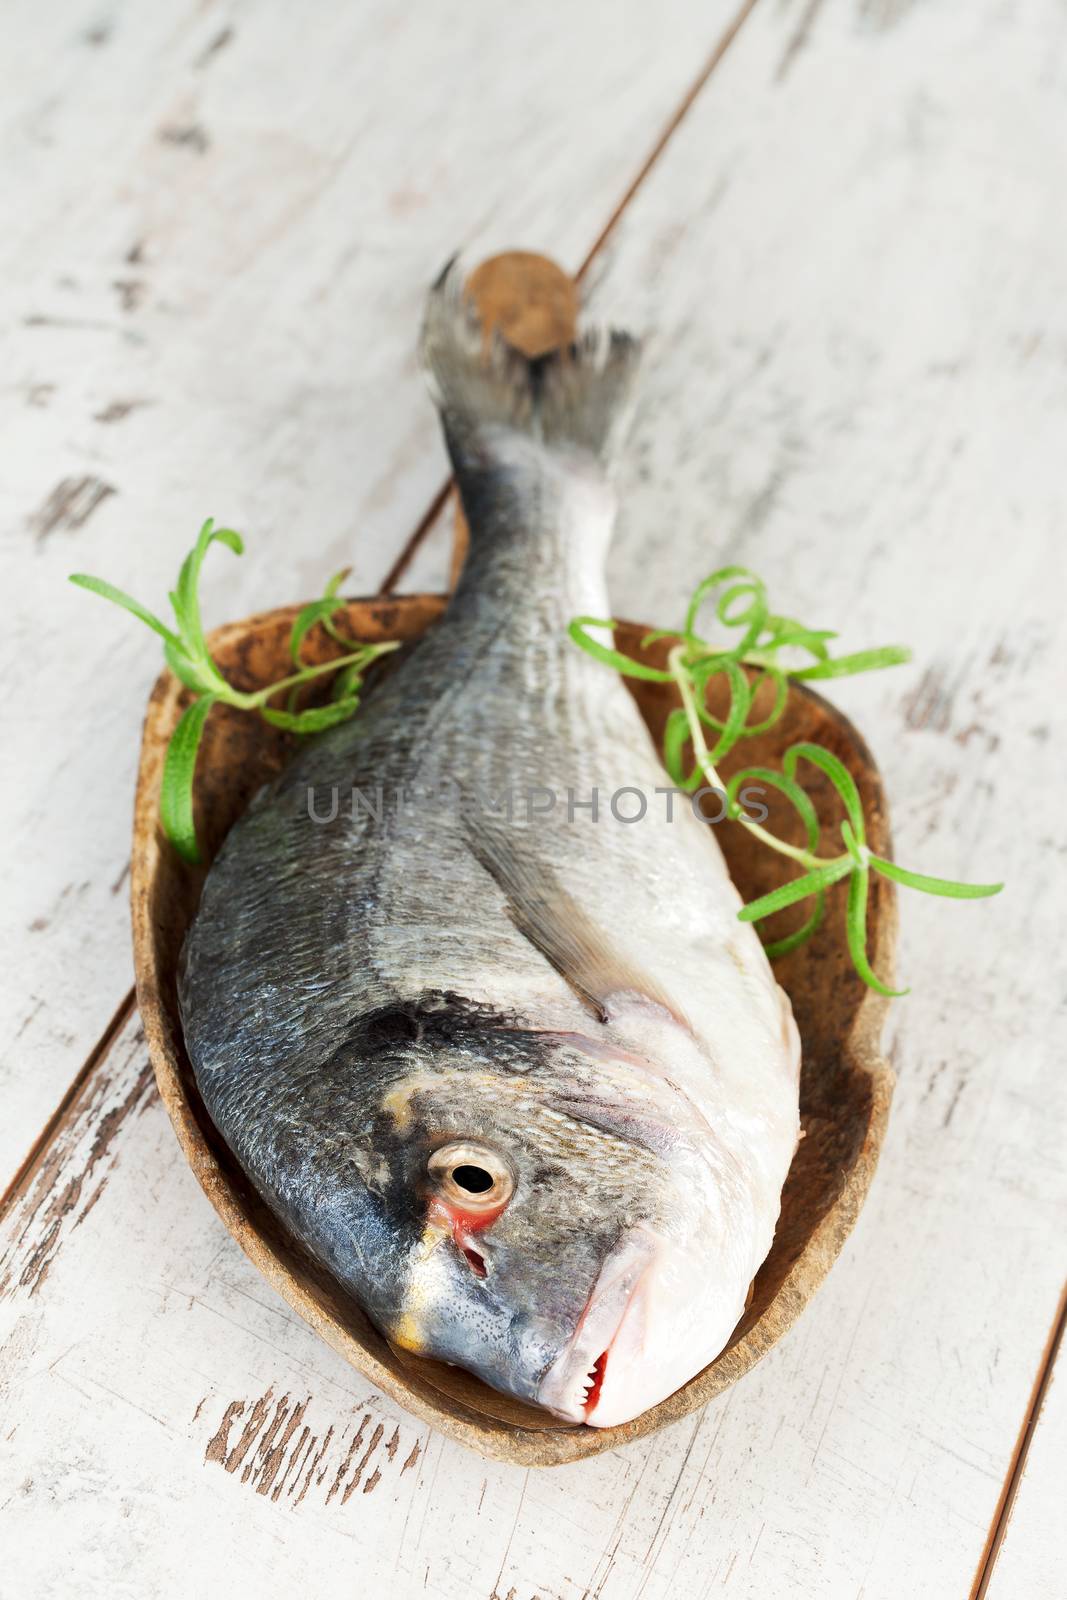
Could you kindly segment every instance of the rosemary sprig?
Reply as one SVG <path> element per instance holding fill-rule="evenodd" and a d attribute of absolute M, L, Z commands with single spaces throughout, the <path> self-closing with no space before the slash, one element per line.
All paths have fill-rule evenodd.
<path fill-rule="evenodd" d="M 160 812 L 164 832 L 183 858 L 194 863 L 202 859 L 193 816 L 193 784 L 197 757 L 205 724 L 213 706 L 220 703 L 258 714 L 273 725 L 298 734 L 313 734 L 350 718 L 359 705 L 363 674 L 376 658 L 398 648 L 398 642 L 361 643 L 345 635 L 333 620 L 346 604 L 337 594 L 348 569 L 333 575 L 322 598 L 303 607 L 294 620 L 289 643 L 294 672 L 252 693 L 239 691 L 227 681 L 212 658 L 202 629 L 198 579 L 207 550 L 217 541 L 239 556 L 245 548 L 241 536 L 232 529 L 215 528 L 211 518 L 202 525 L 196 544 L 183 563 L 175 589 L 169 596 L 176 624 L 173 629 L 131 596 L 104 580 L 83 574 L 72 574 L 70 581 L 124 608 L 162 637 L 166 663 L 194 697 L 179 721 L 168 744 L 161 785 Z M 314 625 L 321 624 L 346 653 L 330 661 L 312 665 L 302 662 L 300 649 Z M 297 710 L 299 689 L 320 676 L 336 672 L 329 704 Z M 285 710 L 269 705 L 276 695 L 289 691 Z"/>
<path fill-rule="evenodd" d="M 797 931 L 765 946 L 772 959 L 796 949 L 815 933 L 824 917 L 827 890 L 847 878 L 846 936 L 852 961 L 863 982 L 881 994 L 894 997 L 908 991 L 891 989 L 872 969 L 867 954 L 867 909 L 871 871 L 920 892 L 960 899 L 986 898 L 1001 891 L 1003 884 L 968 884 L 910 871 L 872 853 L 867 846 L 863 808 L 855 782 L 843 763 L 825 747 L 805 741 L 787 749 L 780 772 L 756 766 L 741 770 L 724 783 L 716 767 L 741 739 L 768 731 L 786 709 L 790 681 L 817 681 L 849 676 L 909 661 L 909 650 L 892 645 L 834 658 L 829 651 L 835 632 L 812 629 L 790 617 L 771 612 L 763 580 L 746 568 L 731 565 L 713 572 L 694 590 L 681 631 L 659 630 L 644 636 L 642 647 L 661 639 L 673 639 L 666 669 L 654 668 L 597 640 L 589 629 L 615 629 L 615 621 L 584 616 L 573 619 L 568 630 L 573 641 L 591 656 L 627 676 L 676 684 L 681 704 L 669 714 L 664 735 L 664 761 L 673 782 L 690 794 L 704 784 L 726 794 L 726 814 L 766 845 L 804 868 L 802 874 L 740 909 L 739 919 L 755 923 L 801 900 L 813 899 L 812 913 Z M 737 799 L 742 787 L 758 782 L 775 788 L 791 803 L 805 828 L 806 847 L 780 839 L 747 814 Z M 828 857 L 817 854 L 821 831 L 814 805 L 795 774 L 802 760 L 820 769 L 840 797 L 847 819 L 840 825 L 844 850 Z M 701 611 L 717 589 L 714 618 L 739 636 L 728 644 L 711 644 L 696 631 Z M 708 683 L 717 676 L 725 677 L 730 697 L 726 718 L 719 720 L 706 707 Z M 758 723 L 748 720 L 756 697 L 766 680 L 775 686 L 771 710 Z M 782 652 L 800 652 L 808 658 L 791 665 L 782 661 Z M 686 750 L 692 750 L 692 767 L 687 771 Z"/>
<path fill-rule="evenodd" d="M 797 931 L 765 946 L 771 958 L 793 951 L 813 935 L 823 921 L 827 890 L 847 879 L 846 935 L 852 960 L 863 981 L 883 995 L 898 995 L 875 974 L 868 961 L 866 920 L 871 872 L 924 893 L 960 899 L 984 898 L 1000 892 L 1002 884 L 968 884 L 908 870 L 869 851 L 860 794 L 850 773 L 832 751 L 807 741 L 786 750 L 781 771 L 749 766 L 722 783 L 716 767 L 741 739 L 768 731 L 785 712 L 790 681 L 817 681 L 857 674 L 908 661 L 911 652 L 893 645 L 834 658 L 829 648 L 836 634 L 770 611 L 764 582 L 745 567 L 729 566 L 712 573 L 694 591 L 682 629 L 649 633 L 641 643 L 673 639 L 666 669 L 655 668 L 598 641 L 589 630 L 616 628 L 614 621 L 583 616 L 571 621 L 569 635 L 586 653 L 625 675 L 676 685 L 681 704 L 668 715 L 663 754 L 671 780 L 688 793 L 708 784 L 726 795 L 726 816 L 803 869 L 800 875 L 740 909 L 739 919 L 756 923 L 801 900 L 813 900 L 811 915 Z M 210 654 L 201 623 L 198 580 L 207 550 L 217 541 L 239 556 L 245 548 L 240 534 L 206 521 L 169 597 L 175 620 L 173 629 L 128 594 L 102 579 L 75 573 L 70 581 L 126 609 L 162 638 L 166 664 L 193 695 L 168 744 L 161 786 L 160 812 L 164 832 L 186 861 L 201 860 L 191 801 L 196 762 L 205 724 L 214 704 L 256 712 L 273 725 L 298 734 L 315 733 L 349 718 L 359 706 L 363 675 L 376 658 L 398 648 L 398 642 L 361 643 L 345 634 L 334 620 L 345 604 L 338 594 L 348 568 L 332 575 L 322 597 L 302 607 L 294 621 L 288 644 L 294 671 L 257 691 L 241 692 L 228 683 Z M 777 789 L 793 806 L 805 829 L 805 846 L 779 839 L 742 809 L 738 796 L 744 786 L 758 782 Z M 847 818 L 841 825 L 843 851 L 826 857 L 817 854 L 821 831 L 813 802 L 795 775 L 802 760 L 820 769 L 839 795 Z M 307 665 L 300 656 L 304 642 L 315 625 L 321 625 L 344 653 L 331 661 Z M 730 644 L 712 644 L 696 631 L 700 612 L 717 589 L 714 619 L 740 635 Z M 325 674 L 335 675 L 328 704 L 298 709 L 300 688 Z M 730 704 L 722 721 L 707 708 L 707 688 L 717 675 L 726 678 Z M 771 709 L 757 722 L 749 717 L 764 681 L 775 687 Z M 782 652 L 801 652 L 807 659 L 787 664 Z M 269 704 L 280 693 L 287 693 L 285 710 Z"/>

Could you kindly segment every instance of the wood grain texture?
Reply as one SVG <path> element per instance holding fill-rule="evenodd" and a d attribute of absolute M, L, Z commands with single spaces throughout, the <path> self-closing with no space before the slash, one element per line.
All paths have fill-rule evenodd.
<path fill-rule="evenodd" d="M 1064 168 L 1062 8 L 1047 0 L 1023 4 L 794 3 L 758 6 L 590 278 L 594 306 L 657 326 L 614 571 L 617 606 L 671 619 L 693 581 L 727 552 L 766 571 L 782 604 L 844 629 L 848 647 L 901 636 L 917 647 L 917 668 L 834 692 L 863 728 L 888 777 L 899 857 L 913 866 L 1010 880 L 1001 901 L 964 908 L 904 899 L 901 970 L 916 992 L 894 1012 L 897 1091 L 892 1132 L 865 1214 L 826 1286 L 787 1340 L 705 1412 L 629 1449 L 543 1475 L 484 1463 L 375 1396 L 262 1286 L 201 1197 L 149 1086 L 90 1175 L 95 1208 L 59 1217 L 50 1269 L 34 1295 L 17 1283 L 44 1237 L 20 1209 L 3 1238 L 15 1255 L 0 1387 L 5 1570 L 13 1595 L 64 1596 L 71 1571 L 82 1595 L 172 1596 L 176 1574 L 201 1594 L 238 1563 L 248 1590 L 279 1598 L 314 1578 L 327 1600 L 362 1590 L 507 1600 L 636 1599 L 881 1600 L 969 1593 L 1060 1289 L 1048 1241 L 1063 1234 L 1062 938 L 1050 892 L 1062 861 L 1063 714 L 1051 697 L 1062 583 L 1065 249 L 1053 176 Z M 83 1173 L 102 1122 L 127 1102 L 148 1062 L 130 1030 L 104 1064 L 108 1099 L 64 1129 L 64 1171 Z M 295 1406 L 307 1406 L 282 1452 L 294 1478 L 303 1427 L 325 1452 L 306 1493 L 258 1493 L 259 1473 L 286 1434 Z M 1063 1536 L 1041 1516 L 1009 1527 L 1000 1571 L 1038 1583 L 1063 1557 L 1027 1540 Z M 118 750 L 133 755 L 129 726 L 154 657 L 119 662 L 114 680 L 131 679 Z M 274 591 L 217 596 L 227 614 L 293 594 L 281 572 Z M 105 499 L 80 533 L 116 515 L 118 496 Z M 54 478 L 108 476 L 77 460 Z M 556 253 L 556 239 L 526 231 L 521 240 Z M 377 1436 L 356 1490 L 343 1493 Z"/>
<path fill-rule="evenodd" d="M 125 862 L 141 691 L 159 661 L 149 634 L 63 583 L 70 570 L 97 571 L 159 606 L 205 514 L 238 526 L 250 537 L 246 560 L 212 557 L 203 580 L 208 617 L 233 616 L 317 590 L 335 567 L 353 565 L 353 589 L 374 592 L 445 473 L 435 420 L 414 365 L 414 344 L 425 283 L 459 244 L 476 259 L 496 248 L 532 241 L 577 264 L 735 11 L 739 0 L 669 0 L 657 10 L 626 0 L 605 30 L 595 12 L 554 1 L 506 15 L 488 0 L 449 0 L 400 12 L 385 0 L 317 9 L 314 22 L 298 26 L 282 0 L 158 6 L 68 0 L 41 8 L 18 2 L 6 17 L 0 73 L 0 311 L 4 467 L 0 495 L 5 571 L 18 574 L 16 623 L 0 646 L 9 709 L 4 823 L 10 847 L 0 954 L 8 980 L 0 1009 L 0 1187 L 6 1182 L 101 1033 L 129 979 Z M 32 636 L 40 653 L 30 688 L 25 649 Z"/>

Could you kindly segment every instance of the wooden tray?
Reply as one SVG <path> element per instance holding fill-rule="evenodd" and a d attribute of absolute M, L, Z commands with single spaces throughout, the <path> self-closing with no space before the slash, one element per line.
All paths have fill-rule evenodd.
<path fill-rule="evenodd" d="M 227 1228 L 276 1289 L 342 1356 L 409 1411 L 487 1456 L 533 1465 L 567 1463 L 641 1437 L 706 1403 L 747 1371 L 793 1323 L 837 1256 L 869 1188 L 886 1124 L 894 1078 L 878 1050 L 886 1002 L 864 987 L 850 965 L 843 934 L 844 891 L 831 892 L 827 920 L 816 938 L 778 964 L 778 977 L 791 996 L 803 1044 L 801 1110 L 804 1133 L 784 1191 L 782 1213 L 772 1250 L 755 1281 L 749 1306 L 726 1351 L 677 1393 L 629 1424 L 602 1430 L 565 1424 L 532 1407 L 508 1400 L 461 1371 L 394 1349 L 282 1229 L 243 1176 L 202 1108 L 183 1043 L 176 998 L 176 965 L 206 872 L 186 866 L 161 836 L 158 815 L 159 783 L 166 744 L 189 696 L 168 672 L 156 683 L 146 714 L 136 803 L 132 863 L 132 911 L 138 998 L 159 1089 L 186 1157 Z M 208 721 L 198 765 L 194 808 L 209 860 L 258 787 L 282 768 L 295 741 L 254 717 L 218 706 Z M 832 748 L 851 769 L 867 811 L 870 846 L 879 855 L 891 852 L 881 779 L 863 742 L 847 720 L 814 693 L 796 687 L 782 721 L 768 734 L 741 742 L 736 764 L 776 765 L 789 743 L 812 738 Z M 294 606 L 230 625 L 211 635 L 211 649 L 223 672 L 242 690 L 284 676 Z M 443 612 L 443 596 L 348 602 L 348 627 L 363 640 L 414 639 Z M 783 881 L 780 862 L 740 827 L 725 825 L 718 831 L 734 877 L 747 900 Z M 871 875 L 870 950 L 876 970 L 891 979 L 896 920 L 892 884 Z M 673 686 L 628 680 L 655 740 L 674 701 Z M 825 826 L 823 853 L 840 849 L 840 811 L 833 793 L 811 768 L 812 792 Z M 629 623 L 619 629 L 620 647 L 635 655 L 646 629 Z M 308 639 L 309 658 L 327 659 L 334 648 L 317 628 Z M 794 907 L 771 925 L 776 936 L 803 912 Z M 663 666 L 667 646 L 662 641 L 645 652 L 649 661 Z M 772 808 L 770 825 L 788 836 L 784 814 Z"/>

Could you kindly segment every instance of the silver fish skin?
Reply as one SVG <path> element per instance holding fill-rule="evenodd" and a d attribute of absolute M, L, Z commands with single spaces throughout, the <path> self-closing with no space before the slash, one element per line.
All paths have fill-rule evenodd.
<path fill-rule="evenodd" d="M 429 294 L 421 346 L 472 534 L 469 558 L 445 616 L 369 696 L 356 718 L 308 743 L 233 828 L 209 874 L 184 953 L 180 995 L 186 1041 L 204 1104 L 236 1158 L 285 1226 L 396 1344 L 466 1368 L 499 1390 L 593 1427 L 625 1422 L 674 1391 L 722 1351 L 743 1312 L 748 1286 L 769 1250 L 798 1133 L 799 1039 L 754 929 L 736 921 L 740 903 L 713 833 L 682 800 L 666 806 L 667 780 L 633 700 L 619 677 L 575 648 L 566 631 L 574 615 L 609 615 L 603 568 L 616 505 L 611 475 L 630 407 L 640 349 L 626 334 L 587 337 L 565 356 L 531 363 L 481 333 L 452 268 Z M 609 798 L 624 788 L 647 798 L 641 821 L 616 821 Z"/>

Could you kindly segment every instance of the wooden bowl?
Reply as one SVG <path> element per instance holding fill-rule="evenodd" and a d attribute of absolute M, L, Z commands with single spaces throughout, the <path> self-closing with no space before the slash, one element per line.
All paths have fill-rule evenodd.
<path fill-rule="evenodd" d="M 186 866 L 161 835 L 157 811 L 165 746 L 189 696 L 167 672 L 155 685 L 146 714 L 136 802 L 132 862 L 132 911 L 138 999 L 160 1092 L 183 1150 L 208 1197 L 236 1240 L 284 1298 L 345 1358 L 406 1409 L 486 1456 L 537 1466 L 569 1462 L 641 1437 L 695 1410 L 745 1373 L 788 1329 L 821 1283 L 854 1223 L 872 1177 L 887 1121 L 894 1077 L 878 1051 L 886 1002 L 862 985 L 848 960 L 843 933 L 843 890 L 831 893 L 826 922 L 814 939 L 779 963 L 778 974 L 792 1001 L 803 1044 L 801 1091 L 802 1138 L 784 1190 L 782 1212 L 771 1252 L 755 1280 L 747 1311 L 724 1352 L 678 1392 L 628 1424 L 600 1430 L 562 1423 L 534 1407 L 509 1400 L 462 1371 L 394 1348 L 285 1231 L 252 1189 L 204 1111 L 184 1047 L 176 997 L 176 971 L 182 943 L 197 905 L 206 869 Z M 195 802 L 199 833 L 209 861 L 257 789 L 282 768 L 295 742 L 255 717 L 218 706 L 208 721 L 198 765 Z M 856 778 L 869 820 L 869 842 L 876 853 L 889 854 L 889 830 L 881 781 L 865 745 L 845 718 L 814 693 L 795 687 L 783 718 L 770 733 L 742 742 L 736 765 L 777 765 L 784 748 L 801 739 L 816 739 L 839 754 Z M 228 625 L 211 636 L 212 653 L 234 685 L 249 690 L 285 675 L 293 607 Z M 363 640 L 414 639 L 443 612 L 443 596 L 348 602 L 348 625 Z M 784 879 L 780 862 L 739 827 L 726 825 L 718 831 L 735 880 L 748 900 Z M 869 947 L 876 971 L 891 979 L 896 919 L 892 885 L 872 876 Z M 627 680 L 656 741 L 675 699 L 672 685 Z M 840 811 L 833 793 L 812 768 L 804 775 L 826 825 L 823 852 L 840 849 Z M 645 629 L 625 623 L 618 634 L 621 648 L 636 655 Z M 316 628 L 306 647 L 326 660 L 336 649 Z M 785 812 L 768 799 L 771 827 L 789 837 Z M 770 927 L 776 937 L 803 913 L 793 907 Z M 662 666 L 667 648 L 662 642 L 645 652 L 649 661 Z"/>

